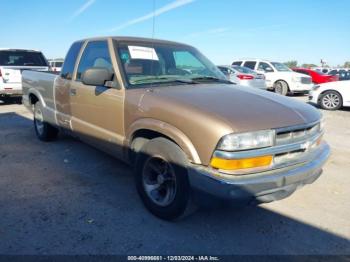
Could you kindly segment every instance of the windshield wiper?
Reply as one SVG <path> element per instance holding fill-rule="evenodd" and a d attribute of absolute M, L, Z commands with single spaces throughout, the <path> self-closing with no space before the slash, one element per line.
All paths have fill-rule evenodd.
<path fill-rule="evenodd" d="M 228 80 L 221 79 L 216 77 L 208 76 L 200 76 L 202 77 L 198 77 L 192 78 L 192 80 L 197 81 L 209 81 L 207 80 L 211 81 L 223 83 L 230 84 L 234 84 L 234 83 Z"/>
<path fill-rule="evenodd" d="M 158 77 L 156 78 L 141 79 L 133 81 L 135 83 L 145 82 L 145 84 L 153 84 L 170 83 L 176 83 L 193 84 L 197 84 L 199 83 L 191 79 L 176 79 L 164 77 Z M 158 82 L 154 82 L 152 81 L 157 81 L 155 80 L 161 80 Z M 167 81 L 162 81 L 165 80 Z"/>

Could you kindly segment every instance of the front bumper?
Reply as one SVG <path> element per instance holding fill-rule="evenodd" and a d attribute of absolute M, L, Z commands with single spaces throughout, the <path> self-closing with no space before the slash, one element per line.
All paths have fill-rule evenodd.
<path fill-rule="evenodd" d="M 312 90 L 312 89 L 314 85 L 315 84 L 304 84 L 300 82 L 292 82 L 289 87 L 290 89 L 290 91 L 295 92 L 302 92 L 307 93 Z"/>
<path fill-rule="evenodd" d="M 313 90 L 309 92 L 309 94 L 308 99 L 310 103 L 314 104 L 318 104 L 319 94 L 319 92 Z"/>
<path fill-rule="evenodd" d="M 254 202 L 261 203 L 266 202 L 270 202 L 288 197 L 297 189 L 307 184 L 311 184 L 321 175 L 323 166 L 330 154 L 330 148 L 327 143 L 323 142 L 312 160 L 308 162 L 296 165 L 255 174 L 236 176 L 233 175 L 232 178 L 221 178 L 218 172 L 206 167 L 193 165 L 189 170 L 189 176 L 191 187 L 197 191 L 222 199 L 231 200 L 235 202 L 243 202 L 247 203 Z"/>

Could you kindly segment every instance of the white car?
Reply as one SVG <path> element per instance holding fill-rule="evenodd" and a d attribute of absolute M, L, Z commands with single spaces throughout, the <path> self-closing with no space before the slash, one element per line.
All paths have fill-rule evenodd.
<path fill-rule="evenodd" d="M 350 80 L 345 80 L 347 81 L 342 81 L 330 82 L 314 86 L 312 90 L 309 94 L 309 100 L 310 102 L 318 105 L 322 108 L 326 110 L 337 110 L 343 107 L 350 107 Z"/>
<path fill-rule="evenodd" d="M 61 67 L 62 69 L 63 63 L 64 61 L 60 59 L 55 60 L 55 59 L 53 60 L 49 60 L 49 64 L 51 68 L 52 71 L 55 72 L 60 73 L 61 71 Z"/>
<path fill-rule="evenodd" d="M 232 65 L 242 66 L 247 67 L 259 73 L 265 74 L 267 88 L 274 91 L 279 94 L 284 95 L 296 93 L 308 93 L 312 89 L 313 85 L 312 78 L 303 74 L 298 73 L 293 71 L 285 65 L 281 63 L 277 62 L 272 62 L 264 60 L 254 59 L 243 59 L 232 62 Z"/>
<path fill-rule="evenodd" d="M 23 70 L 49 71 L 49 67 L 48 63 L 43 54 L 39 51 L 34 50 L 16 49 L 0 49 L 0 97 L 18 96 L 22 96 L 22 83 L 21 74 Z"/>
<path fill-rule="evenodd" d="M 257 88 L 265 90 L 267 89 L 265 80 L 265 76 L 262 74 L 258 74 L 254 71 L 248 68 L 239 66 L 218 66 L 218 67 L 225 75 L 230 81 L 239 85 Z"/>

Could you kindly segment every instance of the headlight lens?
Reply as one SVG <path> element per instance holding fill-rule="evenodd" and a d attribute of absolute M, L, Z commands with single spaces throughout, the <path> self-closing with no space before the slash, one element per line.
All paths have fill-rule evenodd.
<path fill-rule="evenodd" d="M 295 77 L 295 76 L 291 79 L 295 82 L 301 82 L 301 77 Z"/>
<path fill-rule="evenodd" d="M 265 131 L 249 132 L 250 133 L 231 134 L 224 136 L 221 140 L 218 145 L 218 150 L 229 151 L 235 151 L 251 149 L 267 147 L 274 145 L 275 137 L 275 130 L 263 130 Z"/>
<path fill-rule="evenodd" d="M 324 130 L 325 122 L 323 115 L 321 119 L 319 126 L 320 124 L 320 131 L 322 132 Z"/>

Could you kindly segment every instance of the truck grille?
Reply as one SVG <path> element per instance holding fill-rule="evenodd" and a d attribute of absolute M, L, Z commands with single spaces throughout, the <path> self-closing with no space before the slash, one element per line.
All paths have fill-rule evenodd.
<path fill-rule="evenodd" d="M 312 83 L 312 79 L 308 77 L 301 77 L 301 83 L 304 84 L 311 84 Z"/>
<path fill-rule="evenodd" d="M 315 135 L 321 131 L 320 125 L 319 123 L 306 128 L 298 128 L 290 130 L 283 129 L 279 131 L 277 129 L 276 136 L 276 145 L 292 144 L 295 143 L 314 137 Z"/>
<path fill-rule="evenodd" d="M 299 128 L 288 130 L 277 131 L 276 136 L 276 145 L 279 146 L 295 144 L 300 146 L 299 148 L 295 148 L 290 151 L 284 152 L 279 153 L 275 155 L 274 159 L 274 163 L 275 167 L 284 166 L 282 165 L 303 162 L 303 160 L 307 158 L 308 154 L 312 152 L 318 145 L 322 136 L 322 132 L 320 123 L 314 125 L 304 128 Z"/>

